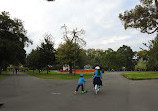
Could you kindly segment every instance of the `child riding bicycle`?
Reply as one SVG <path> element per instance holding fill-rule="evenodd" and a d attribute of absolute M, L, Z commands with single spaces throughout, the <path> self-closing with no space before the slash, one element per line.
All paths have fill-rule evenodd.
<path fill-rule="evenodd" d="M 94 72 L 94 77 L 93 82 L 94 88 L 96 84 L 100 86 L 102 86 L 102 79 L 101 81 L 102 77 L 102 71 L 101 71 L 99 66 L 96 66 L 95 68 L 96 70 Z"/>

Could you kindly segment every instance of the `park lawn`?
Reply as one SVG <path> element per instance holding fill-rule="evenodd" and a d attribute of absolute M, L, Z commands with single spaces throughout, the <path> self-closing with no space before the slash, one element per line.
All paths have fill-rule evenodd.
<path fill-rule="evenodd" d="M 1 80 L 6 78 L 6 74 L 8 74 L 8 72 L 6 71 L 2 71 L 2 74 L 0 74 L 0 80 Z"/>
<path fill-rule="evenodd" d="M 122 74 L 123 76 L 129 79 L 134 80 L 140 80 L 153 79 L 158 79 L 158 72 L 156 71 L 136 71 L 134 72 L 127 72 Z"/>
<path fill-rule="evenodd" d="M 67 72 L 58 72 L 54 70 L 51 70 L 47 75 L 46 71 L 45 71 L 38 73 L 38 71 L 34 71 L 34 72 L 32 70 L 26 71 L 26 73 L 32 76 L 33 76 L 44 79 L 78 79 L 79 78 L 81 73 L 76 73 L 74 77 L 74 74 L 71 75 Z M 91 78 L 93 74 L 93 72 L 83 72 L 82 75 L 83 73 L 85 80 L 87 78 Z"/>

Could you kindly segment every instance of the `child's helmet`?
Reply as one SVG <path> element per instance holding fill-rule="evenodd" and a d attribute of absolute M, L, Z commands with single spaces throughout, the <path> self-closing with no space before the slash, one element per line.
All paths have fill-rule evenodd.
<path fill-rule="evenodd" d="M 101 68 L 98 66 L 96 66 L 95 69 L 97 69 L 97 70 Z"/>
<path fill-rule="evenodd" d="M 83 74 L 80 74 L 80 77 L 83 77 Z"/>

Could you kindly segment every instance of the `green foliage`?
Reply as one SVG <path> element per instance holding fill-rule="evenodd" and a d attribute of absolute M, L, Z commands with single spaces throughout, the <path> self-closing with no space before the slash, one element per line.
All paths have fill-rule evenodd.
<path fill-rule="evenodd" d="M 151 34 L 156 32 L 157 34 L 158 30 L 158 0 L 140 0 L 141 2 L 141 4 L 140 5 L 136 5 L 134 9 L 132 9 L 129 11 L 125 11 L 124 14 L 120 13 L 119 16 L 120 20 L 123 22 L 124 26 L 125 29 L 129 28 L 133 28 L 140 29 L 140 31 L 143 33 Z M 141 58 L 143 58 L 143 60 L 147 60 L 147 69 L 150 70 L 158 70 L 158 56 L 157 52 L 158 48 L 158 44 L 157 41 L 158 37 L 155 38 L 155 39 L 150 41 L 148 46 L 145 44 L 144 44 L 145 46 L 149 47 L 149 51 L 139 51 L 138 54 L 138 59 Z M 138 68 L 138 66 L 135 67 Z M 158 36 L 158 34 L 156 35 Z"/>
<path fill-rule="evenodd" d="M 136 5 L 135 8 L 130 10 L 131 11 L 125 11 L 124 14 L 120 13 L 119 16 L 120 20 L 123 22 L 124 26 L 125 29 L 129 28 L 133 28 L 140 29 L 140 30 L 142 33 L 146 33 L 151 34 L 157 31 L 158 31 L 158 25 L 157 21 L 158 17 L 158 1 L 156 0 L 155 1 L 154 3 L 154 0 L 141 0 L 141 4 L 140 5 Z"/>
<path fill-rule="evenodd" d="M 54 47 L 54 43 L 53 42 L 50 34 L 46 34 L 44 38 L 44 42 L 41 43 L 41 47 L 39 47 L 40 53 L 41 62 L 46 69 L 47 69 L 47 74 L 48 72 L 49 66 L 53 65 L 54 63 L 55 65 L 55 57 L 56 51 Z"/>
<path fill-rule="evenodd" d="M 100 61 L 100 63 L 103 68 L 109 70 L 113 70 L 111 69 L 118 70 L 122 70 L 122 67 L 126 66 L 125 65 L 125 60 L 126 62 L 125 56 L 119 53 L 117 53 L 117 52 L 110 49 L 112 51 L 106 50 L 105 52 L 100 58 L 101 63 Z"/>
<path fill-rule="evenodd" d="M 57 58 L 60 64 L 61 63 L 63 65 L 67 64 L 68 65 L 70 66 L 70 70 L 72 70 L 72 68 L 75 62 L 76 67 L 79 63 L 80 65 L 82 61 L 81 62 L 82 57 L 84 54 L 83 50 L 80 48 L 79 44 L 73 42 L 72 40 L 68 39 L 65 41 L 65 43 L 59 45 L 59 46 L 57 50 Z M 70 73 L 72 73 L 71 71 Z"/>
<path fill-rule="evenodd" d="M 38 69 L 39 71 L 40 74 L 40 70 L 43 69 L 47 69 L 47 74 L 48 72 L 49 66 L 53 66 L 51 65 L 55 64 L 55 58 L 56 50 L 54 48 L 54 43 L 52 41 L 51 36 L 50 34 L 46 34 L 44 38 L 44 42 L 41 42 L 41 46 L 36 48 L 37 49 L 33 50 L 32 51 L 27 57 L 27 63 L 30 68 L 34 69 Z"/>
<path fill-rule="evenodd" d="M 118 49 L 117 52 L 125 56 L 125 66 L 126 70 L 134 70 L 134 65 L 133 61 L 134 53 L 130 47 L 125 45 L 124 45 Z"/>
<path fill-rule="evenodd" d="M 83 39 L 78 36 L 80 36 L 86 32 L 83 29 L 79 30 L 77 28 L 72 30 L 73 31 L 68 31 L 68 29 L 66 25 L 64 24 L 65 25 L 60 28 L 64 29 L 63 38 L 65 42 L 66 43 L 61 43 L 58 48 L 58 50 L 57 57 L 60 64 L 65 65 L 65 64 L 69 65 L 70 69 L 69 73 L 71 74 L 72 72 L 72 68 L 74 68 L 74 69 L 79 66 L 80 63 L 81 67 L 83 65 L 82 60 L 85 60 L 82 58 L 86 56 L 85 55 L 83 49 L 80 48 L 86 45 L 86 43 Z"/>
<path fill-rule="evenodd" d="M 147 61 L 145 60 L 142 59 L 144 58 L 140 58 L 138 61 L 137 65 L 135 67 L 136 72 L 138 69 L 140 71 L 148 69 L 147 68 Z"/>
<path fill-rule="evenodd" d="M 142 58 L 144 60 L 148 60 L 148 52 L 150 51 L 146 50 L 140 50 L 142 51 L 138 51 L 137 54 L 138 57 L 136 58 L 141 59 Z"/>
<path fill-rule="evenodd" d="M 158 34 L 157 37 L 153 40 L 151 40 L 149 47 L 149 54 L 148 52 L 149 58 L 147 66 L 149 70 L 158 70 Z"/>
<path fill-rule="evenodd" d="M 101 49 L 88 49 L 86 50 L 87 60 L 88 58 L 87 64 L 89 64 L 94 67 L 97 65 L 100 65 L 100 61 L 101 63 L 100 58 L 102 56 L 104 51 Z"/>
<path fill-rule="evenodd" d="M 77 62 L 78 68 L 83 69 L 86 64 L 87 66 L 88 62 L 89 64 L 88 57 L 86 54 L 86 50 L 82 49 L 80 49 L 80 52 L 78 56 L 79 56 L 78 59 L 78 64 Z"/>
<path fill-rule="evenodd" d="M 86 50 L 86 54 L 88 58 L 88 64 L 89 64 L 94 67 L 97 65 L 102 66 L 100 67 L 106 70 L 113 70 L 111 69 L 118 70 L 124 70 L 121 68 L 126 67 L 126 70 L 133 70 L 134 68 L 133 59 L 134 53 L 130 47 L 123 45 L 123 47 L 121 47 L 117 50 L 119 51 L 115 51 L 110 48 L 109 49 L 104 51 L 100 49 L 94 50 L 96 49 L 88 49 Z M 131 62 L 132 63 L 127 63 L 127 61 Z"/>
<path fill-rule="evenodd" d="M 27 64 L 29 68 L 34 69 L 39 69 L 39 70 L 43 67 L 44 67 L 42 63 L 41 62 L 40 50 L 38 49 L 33 50 L 35 49 L 33 49 L 29 55 L 28 54 L 26 61 L 27 59 Z"/>
<path fill-rule="evenodd" d="M 18 65 L 19 63 L 22 64 L 25 62 L 26 50 L 25 52 L 24 47 L 29 45 L 29 43 L 33 43 L 27 38 L 26 34 L 26 30 L 24 29 L 23 22 L 19 19 L 11 19 L 9 14 L 10 13 L 5 11 L 0 14 L 0 73 L 2 68 L 5 68 L 10 64 Z"/>
<path fill-rule="evenodd" d="M 95 61 L 95 49 L 87 49 L 86 52 L 86 54 L 88 58 L 88 64 L 93 65 L 91 66 L 95 66 L 96 62 Z"/>

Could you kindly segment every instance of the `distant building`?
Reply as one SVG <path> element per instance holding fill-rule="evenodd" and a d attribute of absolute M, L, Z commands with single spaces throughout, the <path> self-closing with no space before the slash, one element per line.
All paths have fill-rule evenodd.
<path fill-rule="evenodd" d="M 67 70 L 69 71 L 70 70 L 70 66 L 66 64 L 64 66 L 63 64 L 63 69 L 64 71 Z"/>
<path fill-rule="evenodd" d="M 89 64 L 88 64 L 84 66 L 84 69 L 92 69 L 92 66 Z"/>

